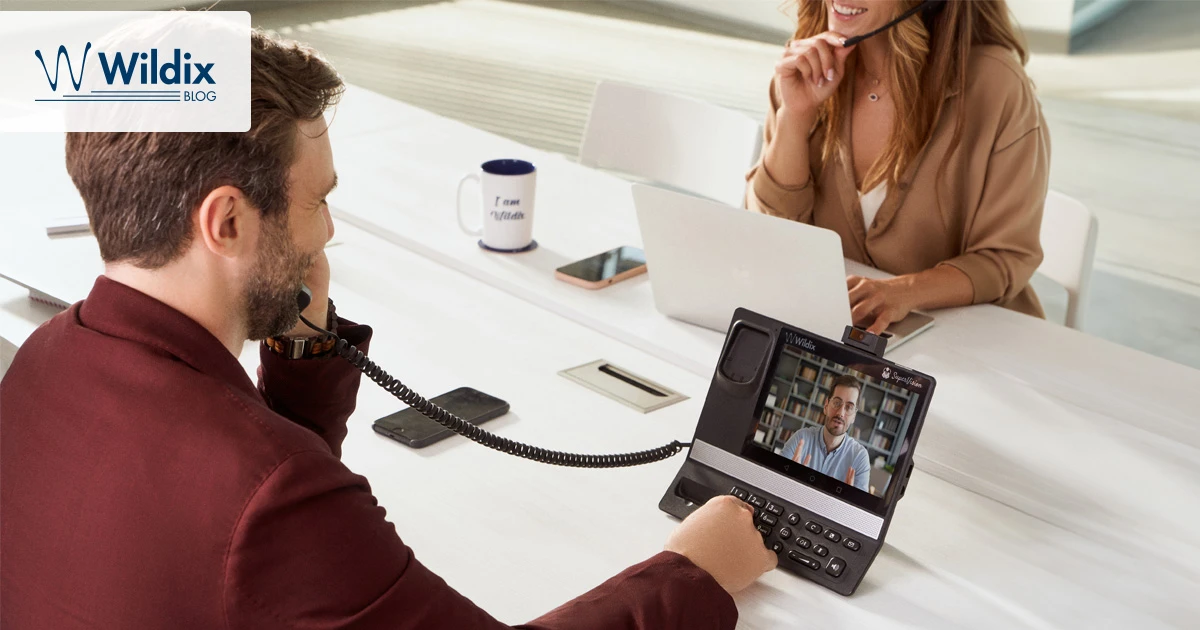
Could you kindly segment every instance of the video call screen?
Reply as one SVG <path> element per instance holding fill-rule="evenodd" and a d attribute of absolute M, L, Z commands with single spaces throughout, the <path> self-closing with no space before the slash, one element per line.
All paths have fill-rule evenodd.
<path fill-rule="evenodd" d="M 928 391 L 927 379 L 909 376 L 881 363 L 846 365 L 794 345 L 783 345 L 777 355 L 768 391 L 757 412 L 744 454 L 778 471 L 818 487 L 832 491 L 868 509 L 878 509 L 897 471 L 903 472 L 916 411 L 921 404 L 922 390 Z"/>

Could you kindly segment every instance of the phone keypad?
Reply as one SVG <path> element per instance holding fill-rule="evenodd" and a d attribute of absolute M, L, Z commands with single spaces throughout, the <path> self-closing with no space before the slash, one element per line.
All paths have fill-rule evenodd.
<path fill-rule="evenodd" d="M 786 505 L 749 490 L 734 486 L 729 493 L 750 504 L 756 528 L 763 537 L 765 545 L 778 555 L 786 554 L 789 561 L 807 569 L 827 580 L 840 580 L 846 573 L 849 562 L 835 553 L 840 549 L 853 553 L 860 551 L 862 546 L 859 541 L 845 536 L 835 529 L 813 519 L 805 519 L 801 512 L 789 512 Z M 794 550 L 788 551 L 787 543 L 794 539 Z"/>

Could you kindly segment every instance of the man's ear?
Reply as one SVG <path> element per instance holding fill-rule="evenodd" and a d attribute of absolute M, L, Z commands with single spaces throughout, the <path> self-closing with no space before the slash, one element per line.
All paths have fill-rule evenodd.
<path fill-rule="evenodd" d="M 201 203 L 197 213 L 197 226 L 200 238 L 207 249 L 220 256 L 232 258 L 253 251 L 259 228 L 259 214 L 248 202 L 241 190 L 233 186 L 221 186 L 211 191 Z"/>

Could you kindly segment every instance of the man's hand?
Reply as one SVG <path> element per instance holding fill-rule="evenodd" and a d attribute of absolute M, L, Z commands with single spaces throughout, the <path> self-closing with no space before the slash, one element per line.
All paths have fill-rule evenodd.
<path fill-rule="evenodd" d="M 305 279 L 305 283 L 312 293 L 312 299 L 301 315 L 317 326 L 328 327 L 330 270 L 328 260 L 323 249 L 317 256 Z M 290 337 L 312 337 L 321 334 L 300 321 L 285 336 Z"/>
<path fill-rule="evenodd" d="M 855 325 L 866 328 L 873 334 L 880 334 L 892 323 L 900 320 L 907 316 L 914 307 L 911 301 L 910 278 L 905 276 L 884 280 L 874 280 L 852 275 L 847 277 L 847 284 L 852 312 L 852 320 Z"/>
<path fill-rule="evenodd" d="M 733 496 L 725 495 L 713 498 L 686 518 L 669 537 L 664 549 L 683 555 L 709 574 L 728 592 L 735 593 L 744 589 L 764 573 L 776 568 L 778 557 L 764 545 L 763 538 L 754 526 L 752 507 Z"/>
<path fill-rule="evenodd" d="M 852 486 L 854 485 L 855 475 L 855 471 L 853 467 L 849 467 L 845 483 Z"/>
<path fill-rule="evenodd" d="M 799 458 L 804 449 L 805 443 L 805 439 L 801 438 L 799 441 L 793 456 L 792 459 L 795 462 L 799 463 Z"/>

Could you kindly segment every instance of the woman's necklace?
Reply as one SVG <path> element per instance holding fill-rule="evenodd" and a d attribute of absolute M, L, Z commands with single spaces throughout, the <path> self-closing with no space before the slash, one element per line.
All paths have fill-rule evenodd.
<path fill-rule="evenodd" d="M 864 75 L 870 86 L 867 91 L 868 100 L 874 103 L 880 100 L 881 96 L 886 95 L 886 92 L 880 89 L 881 85 L 880 79 L 876 78 L 872 76 L 864 70 Z"/>
<path fill-rule="evenodd" d="M 872 102 L 877 102 L 880 98 L 879 94 L 877 93 L 878 89 L 878 85 L 879 81 L 876 79 L 872 87 L 872 91 L 869 91 L 868 95 L 868 99 Z"/>

